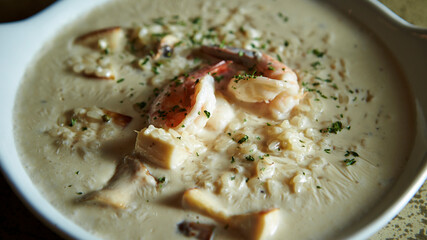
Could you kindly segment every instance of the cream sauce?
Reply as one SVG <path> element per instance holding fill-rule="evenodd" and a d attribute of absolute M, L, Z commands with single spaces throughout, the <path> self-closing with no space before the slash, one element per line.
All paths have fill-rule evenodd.
<path fill-rule="evenodd" d="M 46 44 L 42 52 L 28 69 L 16 99 L 15 118 L 15 134 L 24 167 L 43 195 L 62 213 L 95 235 L 107 239 L 186 239 L 177 230 L 177 224 L 185 220 L 216 224 L 215 234 L 218 239 L 241 238 L 240 234 L 206 217 L 182 208 L 181 197 L 184 190 L 195 186 L 214 191 L 232 215 L 276 207 L 280 208 L 282 224 L 275 235 L 275 239 L 312 239 L 327 238 L 344 229 L 374 206 L 391 186 L 405 164 L 412 141 L 414 123 L 412 101 L 401 73 L 389 54 L 371 34 L 330 7 L 315 1 L 270 1 L 262 3 L 258 1 L 143 1 L 127 0 L 113 2 L 95 10 L 69 26 L 53 40 Z M 93 50 L 74 44 L 76 37 L 97 29 L 113 26 L 132 28 L 146 24 L 151 26 L 158 17 L 164 17 L 165 21 L 182 21 L 189 28 L 193 27 L 196 17 L 200 17 L 204 31 L 211 26 L 221 25 L 225 32 L 232 31 L 236 34 L 241 26 L 249 26 L 262 34 L 260 40 L 251 41 L 260 47 L 265 43 L 267 47 L 261 50 L 273 56 L 279 54 L 285 63 L 298 73 L 300 84 L 307 94 L 285 122 L 262 117 L 261 105 L 236 102 L 225 90 L 217 92 L 225 96 L 226 101 L 217 101 L 225 117 L 233 114 L 230 124 L 211 123 L 219 118 L 214 116 L 206 129 L 197 136 L 207 152 L 196 152 L 177 170 L 166 170 L 144 161 L 153 176 L 167 178 L 162 187 L 139 190 L 127 208 L 122 210 L 85 204 L 77 201 L 84 194 L 102 188 L 113 175 L 117 161 L 133 151 L 137 131 L 147 126 L 145 115 L 134 105 L 153 98 L 153 88 L 160 88 L 176 75 L 186 72 L 194 66 L 195 61 L 173 68 L 174 60 L 159 67 L 159 74 L 133 66 L 135 62 L 146 57 L 130 51 L 108 53 L 115 62 L 116 80 L 99 80 L 74 73 L 67 64 L 70 58 L 86 54 Z M 126 128 L 112 127 L 112 135 L 103 137 L 93 146 L 88 143 L 74 148 L 58 140 L 62 135 L 56 134 L 65 112 L 78 108 L 95 106 L 134 117 Z M 277 166 L 273 177 L 262 180 L 262 162 L 259 158 L 252 162 L 244 159 L 250 154 L 257 158 L 268 152 Z M 345 128 L 336 134 L 319 132 L 339 120 Z M 241 47 L 249 46 L 223 34 L 225 40 Z M 230 137 L 239 139 L 247 133 L 250 141 L 240 145 Z M 343 159 L 356 159 L 355 165 L 346 166 Z M 357 152 L 359 157 L 348 155 L 347 151 Z M 190 46 L 187 36 L 180 36 L 187 41 L 183 46 Z M 231 156 L 235 156 L 235 162 L 231 164 Z M 177 50 L 177 55 L 188 53 Z M 258 38 L 256 33 L 248 38 Z M 179 20 L 171 16 L 179 15 Z"/>

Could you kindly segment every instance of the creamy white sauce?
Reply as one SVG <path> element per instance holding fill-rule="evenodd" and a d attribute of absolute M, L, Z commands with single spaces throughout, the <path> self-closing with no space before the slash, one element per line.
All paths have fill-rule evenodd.
<path fill-rule="evenodd" d="M 193 187 L 201 187 L 215 192 L 232 215 L 278 207 L 283 218 L 274 239 L 312 239 L 327 238 L 349 226 L 375 205 L 391 186 L 405 164 L 412 141 L 414 124 L 412 101 L 398 67 L 388 53 L 371 34 L 330 7 L 315 1 L 268 1 L 263 3 L 255 1 L 140 1 L 128 0 L 114 2 L 97 9 L 69 26 L 48 44 L 27 71 L 16 100 L 15 117 L 15 134 L 24 167 L 43 195 L 62 213 L 95 235 L 108 239 L 146 239 L 186 238 L 177 231 L 176 225 L 184 220 L 216 224 L 215 234 L 218 239 L 241 238 L 238 232 L 231 230 L 207 217 L 181 208 L 181 196 L 184 190 Z M 88 78 L 73 72 L 66 63 L 72 57 L 93 51 L 73 43 L 76 37 L 97 29 L 113 26 L 133 27 L 153 24 L 153 19 L 161 17 L 171 20 L 175 14 L 191 28 L 194 17 L 201 17 L 204 27 L 220 25 L 235 32 L 245 23 L 262 33 L 259 47 L 269 38 L 275 48 L 262 50 L 274 57 L 278 53 L 285 63 L 298 73 L 300 85 L 308 93 L 285 122 L 262 118 L 262 105 L 235 102 L 225 91 L 220 91 L 231 105 L 220 107 L 228 116 L 231 108 L 235 115 L 231 123 L 214 130 L 223 123 L 211 124 L 197 137 L 206 147 L 206 152 L 194 153 L 183 166 L 174 170 L 161 169 L 148 162 L 144 162 L 154 177 L 167 177 L 161 188 L 140 189 L 127 208 L 122 210 L 85 204 L 77 201 L 83 194 L 103 188 L 113 174 L 117 161 L 133 151 L 137 131 L 148 125 L 134 105 L 153 96 L 153 88 L 162 86 L 180 72 L 163 65 L 158 76 L 134 66 L 131 61 L 146 58 L 132 53 L 109 53 L 116 62 L 116 80 L 103 80 Z M 58 135 L 52 134 L 52 129 L 57 129 L 64 113 L 77 107 L 101 107 L 131 116 L 134 120 L 125 128 L 114 128 L 115 136 L 100 141 L 100 147 L 74 148 L 58 143 Z M 273 177 L 261 181 L 257 168 L 260 160 L 246 161 L 245 156 L 252 155 L 256 158 L 267 151 L 277 166 Z M 344 128 L 336 134 L 318 132 L 337 121 L 342 122 Z M 249 143 L 240 145 L 230 137 L 239 138 L 245 134 L 250 136 Z M 355 165 L 346 166 L 343 159 L 356 159 Z M 346 151 L 356 151 L 360 157 L 345 156 Z M 321 58 L 313 53 L 313 48 L 326 53 Z M 275 139 L 279 142 L 280 151 L 273 147 Z M 190 70 L 192 63 L 179 69 Z M 236 156 L 236 163 L 231 163 L 231 156 Z M 217 104 L 224 104 L 223 100 L 217 100 Z"/>

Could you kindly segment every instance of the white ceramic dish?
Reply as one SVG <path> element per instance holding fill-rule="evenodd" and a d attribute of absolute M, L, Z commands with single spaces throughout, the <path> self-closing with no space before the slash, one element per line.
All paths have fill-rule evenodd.
<path fill-rule="evenodd" d="M 380 3 L 373 0 L 362 1 L 358 0 L 323 0 L 335 6 L 338 11 L 342 11 L 371 30 L 390 51 L 402 69 L 404 74 L 408 81 L 416 101 L 417 115 L 417 133 L 411 156 L 401 176 L 386 197 L 371 211 L 358 222 L 337 235 L 336 239 L 366 239 L 385 225 L 403 208 L 424 182 L 427 177 L 427 132 L 425 127 L 427 115 L 427 62 L 427 29 L 414 26 L 406 22 Z M 64 237 L 79 239 L 94 239 L 96 238 L 63 216 L 40 195 L 21 165 L 14 142 L 13 127 L 13 111 L 15 94 L 28 65 L 33 58 L 42 48 L 45 42 L 51 38 L 65 25 L 84 13 L 108 0 L 89 1 L 83 0 L 64 0 L 56 3 L 41 13 L 26 20 L 14 23 L 0 24 L 0 67 L 2 75 L 0 94 L 1 109 L 0 107 L 0 163 L 3 173 L 17 193 L 33 212 Z"/>

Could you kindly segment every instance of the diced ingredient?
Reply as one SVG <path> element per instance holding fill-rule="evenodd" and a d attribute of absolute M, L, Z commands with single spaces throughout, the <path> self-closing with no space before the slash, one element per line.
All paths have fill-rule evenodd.
<path fill-rule="evenodd" d="M 188 149 L 184 142 L 185 141 L 180 134 L 175 131 L 171 129 L 167 130 L 160 128 L 156 128 L 151 125 L 149 127 L 141 130 L 138 134 L 135 147 L 135 151 L 143 156 L 147 160 L 161 167 L 169 169 L 173 169 L 181 165 L 191 154 Z"/>
<path fill-rule="evenodd" d="M 258 240 L 269 239 L 274 235 L 280 223 L 280 212 L 278 208 L 271 209 L 263 211 L 231 216 L 226 208 L 224 208 L 214 195 L 204 190 L 194 188 L 185 191 L 183 195 L 182 202 L 183 206 L 201 214 L 207 216 L 238 230 L 247 239 Z"/>

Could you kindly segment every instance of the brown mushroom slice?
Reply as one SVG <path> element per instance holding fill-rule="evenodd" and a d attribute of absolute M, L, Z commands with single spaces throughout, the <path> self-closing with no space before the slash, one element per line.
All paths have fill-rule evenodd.
<path fill-rule="evenodd" d="M 131 122 L 132 118 L 132 117 L 122 114 L 104 109 L 101 110 L 105 113 L 104 114 L 101 119 L 105 122 L 112 120 L 114 124 L 118 125 L 124 128 L 125 127 Z"/>
<path fill-rule="evenodd" d="M 136 141 L 135 148 L 135 152 L 140 154 L 147 160 L 163 168 L 170 169 L 174 169 L 182 164 L 190 155 L 189 150 L 185 143 L 185 139 L 182 138 L 182 136 L 172 129 L 166 130 L 162 128 L 157 128 L 152 125 L 148 127 L 141 130 L 138 134 Z"/>
<path fill-rule="evenodd" d="M 185 191 L 183 195 L 182 202 L 183 206 L 201 214 L 212 218 L 231 227 L 236 229 L 244 235 L 247 239 L 260 240 L 271 238 L 275 234 L 280 222 L 280 212 L 278 208 L 271 209 L 263 211 L 237 215 L 229 215 L 226 210 L 219 202 L 214 195 L 201 189 L 194 188 Z"/>
<path fill-rule="evenodd" d="M 95 72 L 89 72 L 83 71 L 82 74 L 86 77 L 100 79 L 110 80 L 114 80 L 116 78 L 113 69 L 106 69 L 104 68 L 99 70 L 99 73 Z M 96 69 L 95 71 L 97 71 Z"/>
<path fill-rule="evenodd" d="M 211 224 L 207 224 L 192 222 L 182 221 L 184 222 L 182 222 L 178 224 L 178 228 L 179 232 L 188 237 L 193 237 L 199 240 L 212 240 L 214 235 L 213 232 L 215 226 Z"/>
<path fill-rule="evenodd" d="M 175 44 L 179 42 L 179 40 L 178 38 L 174 36 L 169 34 L 169 35 L 164 36 L 160 41 L 158 46 L 156 54 L 153 58 L 155 60 L 156 60 L 162 57 L 171 57 L 173 53 L 173 51 Z"/>
<path fill-rule="evenodd" d="M 157 184 L 156 180 L 149 172 L 147 168 L 136 159 L 132 157 L 126 156 L 117 166 L 114 174 L 107 184 L 100 190 L 89 193 L 82 198 L 81 200 L 85 202 L 89 202 L 105 206 L 124 209 L 128 205 L 137 189 L 143 187 L 153 187 Z"/>
<path fill-rule="evenodd" d="M 111 27 L 97 30 L 87 33 L 76 38 L 75 43 L 95 49 L 100 49 L 105 51 L 114 50 L 118 50 L 123 47 L 125 38 L 125 31 L 121 27 L 115 26 L 116 27 Z"/>

